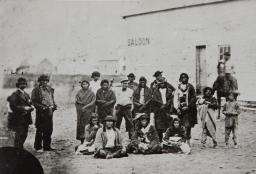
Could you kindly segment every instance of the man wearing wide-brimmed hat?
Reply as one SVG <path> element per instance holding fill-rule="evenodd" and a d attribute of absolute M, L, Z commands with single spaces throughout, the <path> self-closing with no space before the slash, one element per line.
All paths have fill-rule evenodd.
<path fill-rule="evenodd" d="M 36 131 L 34 147 L 36 151 L 42 151 L 42 147 L 44 151 L 50 151 L 55 150 L 51 148 L 51 137 L 53 130 L 53 112 L 57 109 L 57 105 L 55 104 L 54 95 L 54 89 L 48 85 L 47 85 L 49 81 L 49 76 L 45 75 L 41 75 L 38 79 L 39 85 L 32 90 L 32 101 L 36 109 L 36 120 L 35 124 L 37 129 Z"/>
<path fill-rule="evenodd" d="M 10 128 L 14 130 L 15 132 L 14 146 L 18 148 L 23 148 L 23 145 L 27 137 L 29 124 L 32 124 L 31 112 L 34 110 L 32 103 L 29 96 L 24 90 L 27 86 L 27 82 L 26 79 L 21 77 L 22 78 L 19 78 L 16 84 L 17 89 L 16 91 L 12 93 L 12 95 L 8 97 L 7 101 L 8 101 L 12 112 L 10 113 L 9 114 L 9 124 Z"/>
<path fill-rule="evenodd" d="M 112 158 L 119 158 L 123 157 L 128 156 L 126 152 L 127 143 L 125 139 L 126 138 L 122 136 L 120 132 L 115 126 L 116 119 L 113 116 L 109 115 L 104 119 L 103 126 L 103 128 L 100 128 L 97 132 L 96 137 L 94 143 L 96 150 L 94 157 L 97 158 L 111 159 Z"/>
<path fill-rule="evenodd" d="M 138 85 L 135 81 L 134 83 L 135 77 L 134 73 L 131 73 L 127 75 L 128 81 L 128 88 L 132 89 L 133 91 L 137 89 Z"/>

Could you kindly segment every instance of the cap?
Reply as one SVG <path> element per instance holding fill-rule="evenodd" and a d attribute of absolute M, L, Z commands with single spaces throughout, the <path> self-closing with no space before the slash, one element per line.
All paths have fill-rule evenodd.
<path fill-rule="evenodd" d="M 163 73 L 162 71 L 156 71 L 153 76 L 153 77 L 157 77 Z"/>

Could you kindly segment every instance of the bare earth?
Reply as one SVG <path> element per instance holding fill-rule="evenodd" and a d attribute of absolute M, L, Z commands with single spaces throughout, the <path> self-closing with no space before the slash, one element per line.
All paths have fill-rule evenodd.
<path fill-rule="evenodd" d="M 80 143 L 75 139 L 76 115 L 74 105 L 65 103 L 64 98 L 73 98 L 73 95 L 65 96 L 65 91 L 58 91 L 60 92 L 56 97 L 59 108 L 54 115 L 54 130 L 52 138 L 53 147 L 58 150 L 54 152 L 48 152 L 38 153 L 34 152 L 33 148 L 35 129 L 32 125 L 30 129 L 29 136 L 25 144 L 25 148 L 34 154 L 40 161 L 44 169 L 46 174 L 83 174 L 87 173 L 98 174 L 122 174 L 120 173 L 135 174 L 165 173 L 190 174 L 196 173 L 207 174 L 215 173 L 230 174 L 251 174 L 256 173 L 256 119 L 255 112 L 245 111 L 239 116 L 238 140 L 240 145 L 239 149 L 234 149 L 231 145 L 230 149 L 224 149 L 224 122 L 223 118 L 217 122 L 217 139 L 219 143 L 219 149 L 211 149 L 212 143 L 208 138 L 208 147 L 202 150 L 200 144 L 201 127 L 200 122 L 192 131 L 192 155 L 174 154 L 142 155 L 130 155 L 126 158 L 105 160 L 99 159 L 94 159 L 93 156 L 75 155 L 74 151 L 74 147 Z"/>

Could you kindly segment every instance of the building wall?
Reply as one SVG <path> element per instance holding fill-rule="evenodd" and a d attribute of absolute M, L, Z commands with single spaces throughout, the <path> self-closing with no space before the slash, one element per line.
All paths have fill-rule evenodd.
<path fill-rule="evenodd" d="M 224 45 L 229 44 L 231 47 L 232 60 L 235 65 L 236 76 L 239 84 L 239 89 L 241 93 L 240 99 L 249 100 L 255 100 L 256 94 L 253 87 L 256 86 L 256 77 L 252 75 L 256 73 L 256 36 L 254 33 L 256 30 L 255 15 L 256 17 L 256 1 L 252 0 L 246 0 L 242 1 L 237 1 L 206 6 L 197 7 L 137 16 L 125 19 L 127 35 L 127 45 L 124 53 L 127 60 L 127 71 L 132 71 L 136 73 L 137 77 L 143 75 L 153 81 L 152 73 L 157 70 L 163 70 L 165 75 L 171 83 L 177 85 L 180 72 L 187 72 L 190 77 L 190 82 L 195 85 L 196 69 L 196 46 L 201 45 L 206 45 L 207 73 L 207 85 L 212 86 L 213 83 L 217 76 L 217 64 L 219 56 L 219 45 Z M 148 38 L 149 42 L 142 45 L 141 38 Z M 130 43 L 133 38 L 133 44 Z"/>
<path fill-rule="evenodd" d="M 100 61 L 99 62 L 99 70 L 101 74 L 108 75 L 118 75 L 119 73 L 119 61 L 117 60 L 102 60 Z"/>

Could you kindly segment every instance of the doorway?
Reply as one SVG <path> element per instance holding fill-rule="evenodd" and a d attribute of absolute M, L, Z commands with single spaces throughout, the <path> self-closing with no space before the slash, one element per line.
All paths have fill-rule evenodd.
<path fill-rule="evenodd" d="M 203 89 L 207 86 L 207 70 L 206 53 L 206 46 L 204 45 L 199 45 L 201 46 L 196 46 L 196 90 L 197 94 L 202 94 Z"/>

